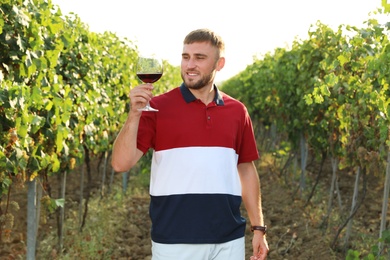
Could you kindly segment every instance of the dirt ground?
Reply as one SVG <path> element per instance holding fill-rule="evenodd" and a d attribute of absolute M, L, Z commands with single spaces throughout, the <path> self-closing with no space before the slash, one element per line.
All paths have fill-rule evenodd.
<path fill-rule="evenodd" d="M 326 232 L 320 228 L 321 220 L 326 209 L 328 201 L 328 192 L 330 181 L 330 167 L 325 167 L 323 176 L 320 180 L 317 191 L 308 206 L 304 206 L 306 201 L 298 197 L 296 185 L 286 184 L 285 178 L 274 171 L 272 166 L 259 167 L 262 190 L 262 197 L 265 222 L 268 226 L 267 238 L 270 249 L 268 259 L 316 259 L 320 260 L 345 259 L 345 255 L 339 250 L 332 250 L 330 246 L 342 221 L 338 220 L 331 221 Z M 117 246 L 114 259 L 151 260 L 150 243 L 150 221 L 148 215 L 148 208 L 149 198 L 145 196 L 133 196 L 129 202 L 125 212 L 114 214 L 116 221 L 122 224 L 115 239 Z M 354 218 L 350 240 L 352 248 L 365 243 L 368 249 L 379 235 L 380 218 L 383 189 L 383 182 L 378 178 L 371 177 L 368 183 L 368 191 L 363 204 Z M 22 192 L 14 192 L 11 199 L 19 202 L 21 208 L 15 216 L 15 225 L 9 241 L 1 241 L 0 248 L 0 259 L 24 259 L 26 239 L 26 194 Z M 355 175 L 347 172 L 342 174 L 339 186 L 344 198 L 344 213 L 349 212 Z M 307 173 L 308 183 L 308 189 L 310 189 L 318 171 L 318 166 L 309 165 Z M 74 190 L 79 189 L 78 181 L 67 181 L 67 195 L 74 194 Z M 251 233 L 247 230 L 246 242 L 247 258 L 251 257 Z M 40 230 L 40 239 L 45 238 L 47 230 Z M 343 234 L 339 240 L 339 245 L 342 245 Z M 115 212 L 115 205 L 111 208 Z M 339 210 L 336 205 L 334 210 Z M 114 181 L 120 181 L 119 177 Z"/>

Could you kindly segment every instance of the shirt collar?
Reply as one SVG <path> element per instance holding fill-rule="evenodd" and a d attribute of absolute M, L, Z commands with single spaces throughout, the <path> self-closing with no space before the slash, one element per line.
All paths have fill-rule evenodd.
<path fill-rule="evenodd" d="M 197 100 L 196 98 L 191 92 L 185 85 L 183 82 L 180 87 L 180 90 L 184 99 L 187 103 L 193 102 L 193 101 Z M 213 87 L 216 93 L 213 101 L 215 102 L 217 106 L 223 106 L 224 104 L 224 102 L 220 92 L 214 83 Z"/>

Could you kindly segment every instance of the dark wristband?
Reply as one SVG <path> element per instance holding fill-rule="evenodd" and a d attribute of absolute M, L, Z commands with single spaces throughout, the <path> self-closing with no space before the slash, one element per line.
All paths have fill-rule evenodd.
<path fill-rule="evenodd" d="M 267 226 L 265 225 L 263 226 L 251 226 L 251 231 L 254 232 L 256 230 L 262 231 L 264 235 L 266 234 L 267 230 Z"/>

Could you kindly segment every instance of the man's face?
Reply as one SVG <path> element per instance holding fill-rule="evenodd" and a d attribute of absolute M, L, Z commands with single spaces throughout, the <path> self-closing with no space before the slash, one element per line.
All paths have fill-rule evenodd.
<path fill-rule="evenodd" d="M 218 58 L 218 49 L 207 42 L 197 42 L 193 43 L 184 45 L 183 50 L 181 64 L 181 76 L 185 84 L 188 88 L 195 89 L 200 89 L 206 86 L 211 86 L 214 80 L 216 72 L 220 70 L 223 66 L 222 62 Z"/>

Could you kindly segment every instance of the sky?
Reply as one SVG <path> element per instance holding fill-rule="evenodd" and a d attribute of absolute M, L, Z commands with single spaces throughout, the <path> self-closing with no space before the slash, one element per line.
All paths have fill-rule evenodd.
<path fill-rule="evenodd" d="M 53 4 L 58 5 L 64 14 L 72 12 L 78 15 L 83 23 L 88 25 L 90 31 L 101 33 L 108 31 L 115 33 L 119 37 L 125 37 L 134 42 L 141 52 L 154 52 L 174 66 L 180 65 L 184 37 L 192 30 L 202 28 L 212 29 L 223 37 L 226 47 L 226 66 L 217 74 L 216 81 L 226 80 L 244 70 L 246 66 L 252 63 L 254 56 L 259 57 L 278 48 L 288 48 L 296 38 L 304 40 L 308 38 L 307 34 L 311 25 L 315 26 L 317 20 L 335 29 L 341 24 L 363 27 L 363 23 L 369 19 L 369 13 L 381 7 L 381 0 L 235 0 L 199 0 L 193 1 L 175 0 L 52 0 Z"/>

